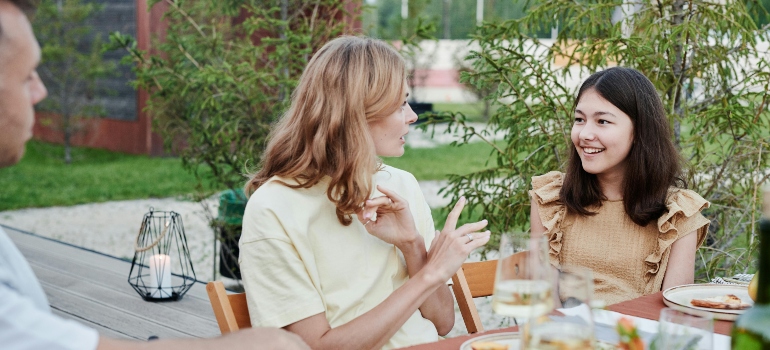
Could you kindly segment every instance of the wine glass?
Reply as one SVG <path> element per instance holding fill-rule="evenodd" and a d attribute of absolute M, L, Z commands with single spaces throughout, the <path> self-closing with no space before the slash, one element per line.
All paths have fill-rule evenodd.
<path fill-rule="evenodd" d="M 553 309 L 552 288 L 552 282 L 549 277 L 551 269 L 548 260 L 548 245 L 545 237 L 532 238 L 526 233 L 503 233 L 501 238 L 492 303 L 493 311 L 499 315 L 513 317 L 519 322 L 524 321 L 530 317 L 548 314 Z"/>
<path fill-rule="evenodd" d="M 688 314 L 669 308 L 662 308 L 659 320 L 659 333 L 651 347 L 657 349 L 686 350 L 711 350 L 713 347 L 713 317 L 709 313 L 696 314 Z"/>
<path fill-rule="evenodd" d="M 591 270 L 585 268 L 573 266 L 564 266 L 554 275 L 554 303 L 556 307 L 555 312 L 550 315 L 534 316 L 526 326 L 522 339 L 522 349 L 538 349 L 542 350 L 557 349 L 575 350 L 580 349 L 593 349 L 595 344 L 594 324 L 591 306 L 591 302 L 593 291 L 593 279 Z"/>

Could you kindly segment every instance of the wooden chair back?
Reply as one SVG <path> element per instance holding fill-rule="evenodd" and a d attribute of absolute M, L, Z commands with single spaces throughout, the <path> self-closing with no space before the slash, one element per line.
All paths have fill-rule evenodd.
<path fill-rule="evenodd" d="M 490 260 L 486 261 L 464 263 L 461 268 L 452 278 L 453 282 L 452 288 L 456 299 L 464 322 L 469 333 L 476 333 L 484 330 L 475 304 L 472 298 L 491 296 L 494 291 L 494 286 L 496 271 L 498 260 Z M 515 254 L 508 258 L 510 263 L 522 274 L 525 268 L 524 260 L 528 257 L 528 251 L 523 251 Z"/>
<path fill-rule="evenodd" d="M 251 323 L 245 293 L 228 294 L 224 288 L 224 284 L 220 281 L 212 281 L 207 284 L 206 289 L 219 327 L 222 334 L 226 334 L 244 328 L 251 328 Z"/>

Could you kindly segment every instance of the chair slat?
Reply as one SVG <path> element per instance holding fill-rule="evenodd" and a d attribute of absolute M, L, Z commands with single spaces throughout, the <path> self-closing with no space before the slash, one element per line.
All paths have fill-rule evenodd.
<path fill-rule="evenodd" d="M 229 301 L 230 299 L 231 308 L 235 316 L 236 322 L 240 329 L 247 328 L 251 328 L 251 321 L 246 299 L 246 293 L 239 293 L 237 294 L 232 294 L 228 295 Z"/>
<path fill-rule="evenodd" d="M 233 294 L 228 295 L 221 281 L 212 281 L 207 284 L 206 288 L 212 307 L 214 313 L 222 335 L 239 330 L 241 328 L 247 328 L 251 326 L 246 300 L 245 293 Z"/>
<path fill-rule="evenodd" d="M 453 283 L 452 288 L 456 298 L 460 312 L 469 333 L 476 333 L 484 329 L 483 327 L 469 287 L 462 267 L 452 278 Z"/>
<path fill-rule="evenodd" d="M 495 276 L 497 264 L 497 260 L 489 260 L 491 261 L 473 262 L 463 264 L 462 269 L 463 271 L 473 298 L 489 296 L 493 294 Z"/>

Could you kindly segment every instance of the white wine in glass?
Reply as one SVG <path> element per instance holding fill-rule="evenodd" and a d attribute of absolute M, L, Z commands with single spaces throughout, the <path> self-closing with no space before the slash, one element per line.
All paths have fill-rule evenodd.
<path fill-rule="evenodd" d="M 494 312 L 500 315 L 525 319 L 534 314 L 544 315 L 550 312 L 553 308 L 553 298 L 551 292 L 551 283 L 544 280 L 523 280 L 504 280 L 495 284 L 493 301 L 492 305 Z"/>
<path fill-rule="evenodd" d="M 548 350 L 553 349 L 568 350 L 593 349 L 595 344 L 593 314 L 590 304 L 593 288 L 593 280 L 591 270 L 579 267 L 562 265 L 562 269 L 555 273 L 555 280 L 553 292 L 557 312 L 551 315 L 533 315 L 532 320 L 527 323 L 522 338 L 522 349 Z"/>
<path fill-rule="evenodd" d="M 530 317 L 547 314 L 553 309 L 552 282 L 549 277 L 550 269 L 547 252 L 547 240 L 543 237 L 531 239 L 526 233 L 508 233 L 502 235 L 492 302 L 493 311 L 497 314 L 524 320 Z"/>

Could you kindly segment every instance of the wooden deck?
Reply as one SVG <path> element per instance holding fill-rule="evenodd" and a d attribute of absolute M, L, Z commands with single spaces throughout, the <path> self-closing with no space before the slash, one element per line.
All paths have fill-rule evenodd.
<path fill-rule="evenodd" d="M 127 279 L 131 264 L 120 259 L 4 227 L 6 232 L 29 262 L 45 290 L 54 313 L 65 318 L 73 319 L 98 330 L 102 335 L 115 338 L 146 340 L 153 334 L 163 339 L 168 338 L 212 337 L 220 334 L 203 283 L 196 283 L 181 300 L 174 302 L 153 303 L 144 301 L 128 283 Z"/>

